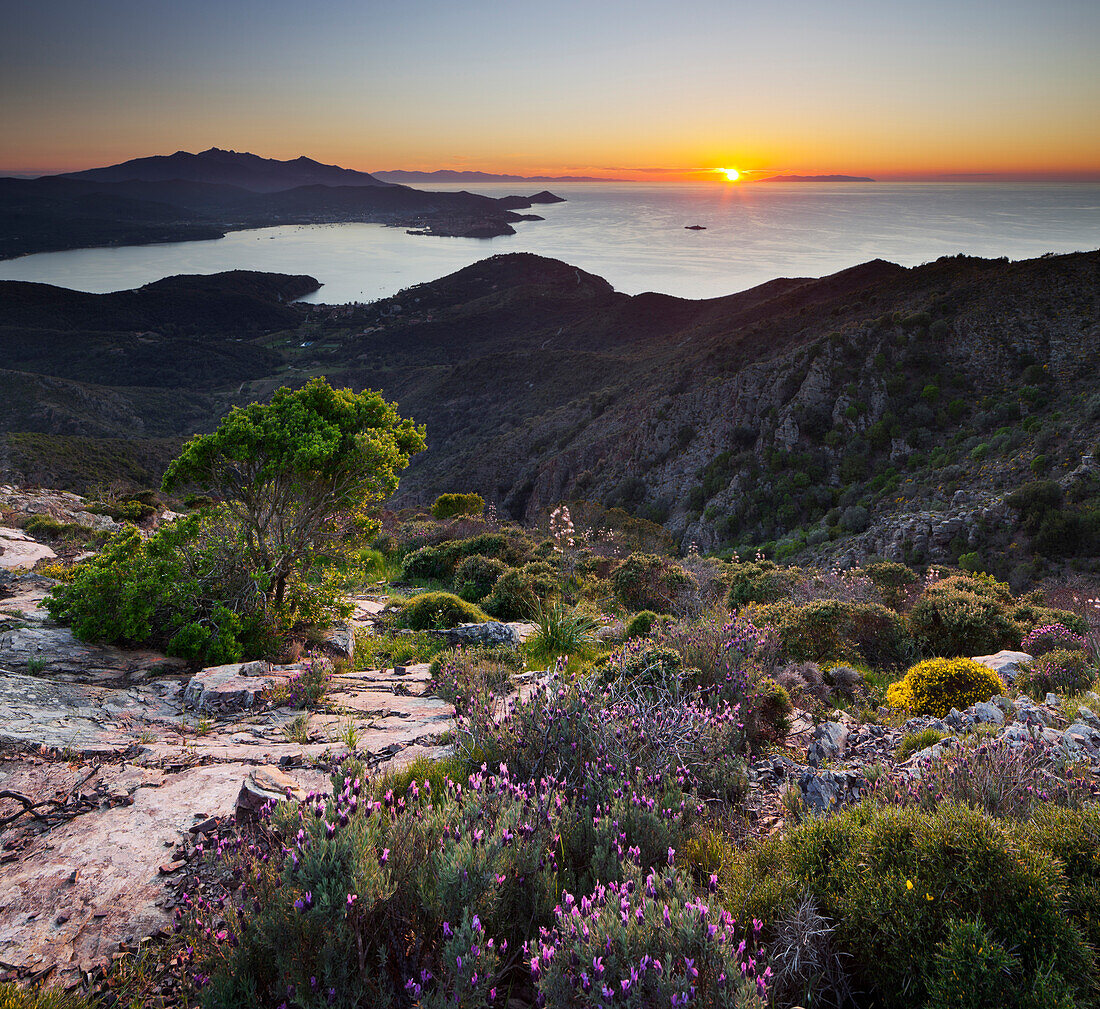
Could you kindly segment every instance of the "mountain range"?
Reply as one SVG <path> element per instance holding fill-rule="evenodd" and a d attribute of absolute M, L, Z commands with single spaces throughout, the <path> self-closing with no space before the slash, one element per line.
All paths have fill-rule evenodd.
<path fill-rule="evenodd" d="M 304 156 L 288 161 L 266 159 L 250 153 L 211 148 L 196 154 L 182 151 L 166 156 L 155 156 L 130 160 L 116 165 L 63 174 L 57 177 L 97 182 L 121 183 L 134 181 L 153 182 L 185 181 L 233 186 L 256 192 L 274 192 L 302 186 L 384 186 L 391 185 L 367 173 L 319 163 Z"/>
<path fill-rule="evenodd" d="M 413 229 L 417 234 L 487 238 L 515 233 L 512 223 L 540 218 L 515 212 L 561 198 L 542 192 L 535 200 L 516 195 L 500 199 L 463 192 L 428 192 L 379 180 L 369 174 L 321 164 L 305 157 L 283 162 L 215 148 L 194 155 L 184 152 L 129 161 L 119 165 L 35 179 L 0 178 L 0 258 L 85 247 L 215 239 L 229 231 L 286 224 L 353 222 L 379 223 Z"/>
<path fill-rule="evenodd" d="M 533 521 L 560 500 L 591 500 L 665 525 L 679 541 L 713 549 L 771 544 L 778 553 L 857 551 L 951 561 L 1002 535 L 1004 557 L 1021 544 L 1003 504 L 1006 494 L 1033 479 L 1059 480 L 1069 501 L 1092 500 L 1100 485 L 1089 458 L 1100 437 L 1100 400 L 1092 364 L 1100 350 L 1100 251 L 1015 262 L 950 256 L 911 270 L 878 259 L 821 279 L 786 278 L 722 298 L 694 301 L 653 294 L 623 296 L 602 279 L 565 263 L 525 254 L 494 256 L 449 276 L 363 307 L 290 304 L 288 299 L 317 280 L 242 273 L 206 278 L 171 278 L 135 292 L 93 296 L 37 285 L 0 284 L 0 430 L 0 469 L 5 480 L 85 487 L 112 474 L 149 484 L 186 435 L 213 427 L 226 409 L 322 373 L 336 385 L 379 388 L 406 414 L 427 425 L 429 446 L 403 477 L 396 505 L 423 505 L 443 490 L 479 491 L 505 514 Z"/>

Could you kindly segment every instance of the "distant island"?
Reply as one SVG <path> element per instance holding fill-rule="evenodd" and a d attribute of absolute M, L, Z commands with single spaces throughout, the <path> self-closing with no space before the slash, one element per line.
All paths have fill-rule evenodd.
<path fill-rule="evenodd" d="M 489 182 L 625 182 L 630 180 L 612 178 L 603 178 L 583 176 L 527 176 L 477 171 L 453 170 L 418 171 L 408 170 L 389 170 L 370 173 L 376 179 L 394 183 L 415 182 L 466 183 Z"/>
<path fill-rule="evenodd" d="M 532 196 L 509 196 L 501 199 L 465 192 L 430 192 L 376 178 L 370 174 L 323 164 L 304 157 L 281 162 L 252 154 L 213 148 L 196 154 L 180 151 L 170 155 L 139 158 L 118 165 L 40 178 L 0 178 L 0 259 L 41 252 L 82 248 L 217 239 L 230 231 L 290 224 L 377 223 L 414 229 L 413 234 L 447 237 L 490 238 L 515 234 L 512 223 L 542 218 L 515 213 L 538 204 L 562 203 L 562 198 L 544 190 Z"/>
<path fill-rule="evenodd" d="M 874 182 L 874 178 L 843 175 L 778 175 L 762 179 L 749 181 L 764 182 Z"/>

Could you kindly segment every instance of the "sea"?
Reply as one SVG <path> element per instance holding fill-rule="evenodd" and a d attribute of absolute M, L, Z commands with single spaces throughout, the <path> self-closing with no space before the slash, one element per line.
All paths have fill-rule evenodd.
<path fill-rule="evenodd" d="M 696 300 L 727 295 L 779 277 L 819 277 L 877 258 L 909 267 L 954 254 L 1019 259 L 1100 248 L 1100 184 L 872 183 L 800 183 L 740 184 L 551 183 L 546 186 L 567 202 L 533 207 L 545 220 L 516 223 L 516 235 L 485 240 L 412 236 L 403 229 L 367 224 L 284 226 L 229 233 L 222 239 L 147 246 L 100 248 L 38 254 L 0 262 L 0 280 L 34 281 L 96 293 L 134 288 L 170 275 L 242 269 L 312 275 L 324 285 L 304 301 L 334 304 L 371 301 L 441 277 L 487 257 L 508 252 L 528 252 L 558 259 L 607 279 L 620 293 L 653 291 Z M 531 195 L 545 185 L 509 183 L 469 187 L 487 196 Z M 460 190 L 459 185 L 435 185 L 432 189 Z"/>

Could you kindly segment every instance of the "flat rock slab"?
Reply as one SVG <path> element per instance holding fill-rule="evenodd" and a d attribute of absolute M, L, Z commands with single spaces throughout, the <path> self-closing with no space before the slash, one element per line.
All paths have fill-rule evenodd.
<path fill-rule="evenodd" d="M 56 558 L 56 553 L 49 547 L 34 540 L 21 530 L 0 526 L 0 569 L 12 570 L 21 569 L 29 569 L 42 560 L 51 560 Z"/>
<path fill-rule="evenodd" d="M 0 600 L 0 613 L 10 615 L 20 620 L 43 623 L 49 620 L 49 615 L 42 605 L 52 583 L 47 580 L 34 577 L 29 578 L 25 577 L 10 588 L 14 589 L 12 594 Z"/>
<path fill-rule="evenodd" d="M 123 751 L 137 742 L 145 725 L 154 722 L 168 722 L 179 714 L 180 682 L 170 680 L 149 684 L 139 689 L 117 689 L 85 684 L 68 683 L 40 677 L 0 671 L 0 710 L 5 715 L 0 721 L 0 743 L 40 746 L 87 755 L 111 754 Z"/>
<path fill-rule="evenodd" d="M 329 704 L 340 709 L 385 717 L 391 715 L 422 721 L 450 720 L 454 714 L 454 708 L 450 703 L 439 698 L 396 694 L 386 690 L 364 690 L 330 693 L 327 698 Z"/>
<path fill-rule="evenodd" d="M 140 681 L 150 676 L 177 674 L 187 669 L 187 662 L 149 650 L 126 650 L 112 646 L 91 644 L 77 640 L 69 628 L 43 625 L 21 627 L 0 633 L 0 668 L 21 671 L 30 670 L 32 661 L 41 673 L 57 680 L 86 683 L 113 684 Z"/>
<path fill-rule="evenodd" d="M 252 768 L 235 763 L 193 768 L 175 775 L 154 774 L 133 792 L 133 804 L 89 812 L 56 827 L 21 852 L 19 860 L 6 864 L 0 878 L 0 960 L 36 969 L 55 962 L 64 970 L 90 967 L 109 958 L 127 936 L 145 936 L 170 923 L 169 914 L 156 904 L 165 898 L 164 878 L 159 871 L 170 847 L 178 843 L 200 812 L 203 816 L 231 814 L 242 782 Z"/>

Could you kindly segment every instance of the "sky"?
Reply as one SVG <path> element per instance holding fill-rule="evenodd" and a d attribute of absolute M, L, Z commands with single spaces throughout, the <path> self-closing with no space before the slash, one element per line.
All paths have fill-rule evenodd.
<path fill-rule="evenodd" d="M 523 174 L 577 174 L 659 180 L 716 178 L 715 168 L 736 167 L 749 178 L 781 173 L 870 175 L 880 179 L 1100 178 L 1100 3 L 1095 0 L 821 0 L 672 2 L 591 0 L 437 2 L 433 0 L 293 0 L 0 0 L 0 171 L 25 173 L 75 170 L 156 154 L 220 147 L 284 159 L 303 155 L 361 170 L 462 168 Z"/>

